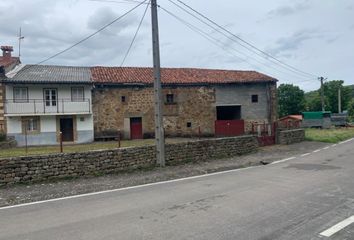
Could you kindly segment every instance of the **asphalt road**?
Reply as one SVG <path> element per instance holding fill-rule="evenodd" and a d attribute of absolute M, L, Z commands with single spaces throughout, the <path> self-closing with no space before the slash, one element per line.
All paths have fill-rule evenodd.
<path fill-rule="evenodd" d="M 114 239 L 239 239 L 285 240 L 290 239 L 334 239 L 339 240 L 354 239 L 354 223 L 335 229 L 329 238 L 319 234 L 354 215 L 354 140 L 307 154 L 279 163 L 199 177 L 110 192 L 30 205 L 25 205 L 9 208 L 0 208 L 0 239 L 13 240 L 48 240 L 63 239 L 67 240 Z"/>

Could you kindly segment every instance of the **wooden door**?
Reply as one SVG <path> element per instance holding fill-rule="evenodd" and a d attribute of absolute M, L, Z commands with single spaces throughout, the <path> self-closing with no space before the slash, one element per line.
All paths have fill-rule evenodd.
<path fill-rule="evenodd" d="M 73 126 L 73 118 L 61 118 L 60 121 L 60 130 L 62 133 L 62 137 L 63 141 L 74 141 Z"/>
<path fill-rule="evenodd" d="M 141 139 L 143 138 L 142 129 L 142 118 L 140 117 L 133 117 L 135 118 L 130 118 L 130 127 L 131 139 Z"/>

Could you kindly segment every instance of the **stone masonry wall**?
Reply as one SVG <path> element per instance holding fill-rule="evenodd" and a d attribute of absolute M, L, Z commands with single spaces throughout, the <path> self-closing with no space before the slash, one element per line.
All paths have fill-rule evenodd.
<path fill-rule="evenodd" d="M 101 150 L 78 153 L 65 153 L 37 156 L 18 157 L 12 158 L 0 159 L 0 185 L 4 185 L 19 182 L 31 182 L 72 177 L 112 173 L 129 170 L 147 167 L 154 166 L 156 161 L 155 152 L 155 146 L 151 145 L 150 146 L 136 147 L 107 150 Z M 257 139 L 253 136 L 235 137 L 203 140 L 166 145 L 166 164 L 173 165 L 188 161 L 198 161 L 229 157 L 248 153 L 256 150 L 258 146 Z"/>
<path fill-rule="evenodd" d="M 303 129 L 295 129 L 291 130 L 280 130 L 278 134 L 278 143 L 281 144 L 290 144 L 304 141 L 305 137 L 305 130 Z"/>
<path fill-rule="evenodd" d="M 144 137 L 152 137 L 154 134 L 154 122 L 153 91 L 153 87 L 119 88 L 106 87 L 102 88 L 97 87 L 93 92 L 93 109 L 95 133 L 112 130 L 122 130 L 124 138 L 130 138 L 129 133 L 130 126 L 129 119 L 133 117 L 141 117 Z M 173 94 L 175 103 L 171 104 L 163 104 L 165 136 L 190 136 L 197 135 L 200 126 L 202 135 L 209 136 L 214 134 L 214 123 L 216 116 L 214 89 L 206 87 L 183 87 L 167 88 L 163 89 L 164 102 L 167 94 Z M 188 122 L 192 126 L 187 126 Z M 124 96 L 124 102 L 121 100 Z"/>

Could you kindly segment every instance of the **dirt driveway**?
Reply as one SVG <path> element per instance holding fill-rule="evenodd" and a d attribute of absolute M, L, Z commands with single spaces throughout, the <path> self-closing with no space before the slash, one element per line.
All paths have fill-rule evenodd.
<path fill-rule="evenodd" d="M 271 162 L 311 151 L 329 145 L 329 144 L 317 142 L 303 142 L 290 145 L 277 145 L 260 148 L 258 152 L 242 156 L 227 159 L 188 163 L 176 166 L 170 166 L 163 168 L 156 168 L 149 170 L 143 170 L 125 173 L 95 177 L 90 177 L 67 180 L 62 180 L 58 182 L 14 185 L 0 188 L 0 206 L 4 206 L 55 198 L 106 190 L 160 181 L 197 175 L 219 171 L 245 167 L 254 165 L 258 165 L 262 162 Z"/>

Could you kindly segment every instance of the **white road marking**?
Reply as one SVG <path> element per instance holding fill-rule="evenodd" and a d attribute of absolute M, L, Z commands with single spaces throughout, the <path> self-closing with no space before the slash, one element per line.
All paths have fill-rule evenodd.
<path fill-rule="evenodd" d="M 316 149 L 318 150 L 314 150 L 313 153 L 316 153 L 322 150 L 323 149 Z"/>
<path fill-rule="evenodd" d="M 271 164 L 275 164 L 284 162 L 297 158 L 295 157 L 291 157 L 284 159 L 272 162 Z"/>
<path fill-rule="evenodd" d="M 323 150 L 329 149 L 329 146 L 325 147 L 321 149 Z"/>
<path fill-rule="evenodd" d="M 22 207 L 44 203 L 72 199 L 84 197 L 97 195 L 102 194 L 122 191 L 126 190 L 135 189 L 151 186 L 160 185 L 162 184 L 178 182 L 188 180 L 201 178 L 210 176 L 217 175 L 234 172 L 245 170 L 253 168 L 261 167 L 264 165 L 257 165 L 259 166 L 254 166 L 242 168 L 234 169 L 218 172 L 210 173 L 199 175 L 188 177 L 169 180 L 158 182 L 144 184 L 121 188 L 102 191 L 95 192 L 76 195 L 69 196 L 65 197 L 51 199 L 39 201 L 20 204 L 10 206 L 0 207 L 0 210 Z"/>
<path fill-rule="evenodd" d="M 337 146 L 337 144 L 333 144 L 333 145 L 330 146 L 333 147 Z"/>
<path fill-rule="evenodd" d="M 345 141 L 341 142 L 342 143 L 347 143 L 353 140 L 353 138 L 349 139 Z"/>
<path fill-rule="evenodd" d="M 354 223 L 354 215 L 342 221 L 328 229 L 320 233 L 321 236 L 330 237 L 334 234 L 346 227 L 353 223 Z"/>
<path fill-rule="evenodd" d="M 307 156 L 311 154 L 312 153 L 304 153 L 306 154 L 302 154 L 301 157 Z"/>

